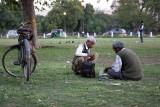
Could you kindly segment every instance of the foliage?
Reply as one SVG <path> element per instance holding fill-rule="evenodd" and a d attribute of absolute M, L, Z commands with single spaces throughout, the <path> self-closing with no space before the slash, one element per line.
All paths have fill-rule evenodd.
<path fill-rule="evenodd" d="M 0 3 L 0 17 L 1 15 L 0 20 L 0 32 L 4 32 L 4 34 L 7 30 L 12 29 L 17 29 L 17 28 L 20 24 L 22 21 L 22 12 L 20 7 L 19 10 L 15 10 L 17 11 L 13 10 L 13 11 L 5 5 L 2 3 Z"/>
<path fill-rule="evenodd" d="M 8 76 L 4 71 L 0 63 L 0 106 L 3 107 L 67 107 L 129 107 L 143 107 L 145 104 L 145 107 L 159 107 L 160 103 L 160 94 L 159 96 L 160 90 L 160 71 L 159 73 L 160 65 L 159 67 L 160 61 L 160 39 L 152 38 L 145 38 L 145 42 L 143 44 L 135 42 L 140 40 L 137 38 L 97 38 L 97 42 L 93 50 L 99 54 L 99 59 L 96 65 L 96 72 L 97 77 L 93 79 L 85 78 L 80 77 L 75 75 L 71 70 L 71 61 L 77 45 L 81 42 L 83 42 L 86 40 L 83 38 L 78 39 L 70 38 L 64 39 L 39 39 L 42 48 L 37 49 L 37 54 L 39 58 L 39 63 L 35 72 L 31 76 L 31 80 L 25 83 L 23 78 L 16 78 Z M 115 57 L 115 53 L 112 49 L 112 43 L 118 40 L 124 42 L 126 48 L 129 48 L 136 52 L 141 59 L 144 73 L 144 79 L 141 81 L 121 81 L 119 80 L 101 81 L 98 80 L 98 71 L 102 69 L 106 66 L 110 66 Z M 16 39 L 0 39 L 0 59 L 7 47 L 18 42 Z M 74 43 L 70 42 L 67 41 L 74 41 Z"/>
<path fill-rule="evenodd" d="M 160 8 L 160 5 L 159 7 L 160 1 L 158 0 L 142 0 L 142 6 L 141 10 L 145 12 L 146 14 L 147 12 L 149 16 L 150 14 L 158 23 L 160 20 L 160 10 L 159 12 Z"/>
<path fill-rule="evenodd" d="M 69 32 L 71 32 L 77 27 L 78 21 L 82 16 L 82 9 L 79 1 L 75 0 L 73 1 L 64 1 L 63 3 L 59 2 L 55 2 L 54 6 L 53 4 L 53 9 L 49 12 L 45 19 L 45 25 L 46 25 L 48 30 L 56 29 L 57 28 L 61 28 L 62 30 L 64 22 L 64 19 L 65 17 L 67 30 Z M 63 15 L 64 12 L 66 12 L 66 16 Z"/>
<path fill-rule="evenodd" d="M 17 28 L 17 27 L 22 21 L 26 21 L 26 17 L 29 19 L 34 19 L 34 14 L 33 16 L 34 11 L 26 14 L 26 9 L 30 9 L 27 7 L 31 7 L 31 10 L 34 10 L 33 6 L 25 6 L 24 1 L 29 2 L 26 4 L 30 4 L 34 1 L 34 3 L 39 4 L 52 8 L 52 10 L 51 10 L 46 17 L 37 16 L 37 27 L 39 28 L 36 28 L 36 24 L 34 20 L 32 20 L 34 30 L 38 29 L 38 33 L 45 33 L 49 32 L 53 29 L 55 28 L 59 28 L 64 29 L 64 22 L 66 22 L 67 33 L 68 32 L 81 32 L 83 27 L 83 20 L 84 22 L 84 27 L 85 33 L 89 32 L 90 33 L 96 32 L 99 33 L 104 32 L 113 28 L 120 27 L 118 28 L 123 28 L 129 31 L 137 31 L 139 27 L 141 20 L 144 20 L 145 30 L 148 34 L 151 31 L 158 31 L 160 28 L 159 26 L 160 24 L 159 18 L 160 12 L 159 0 L 117 0 L 119 4 L 118 9 L 119 10 L 116 10 L 114 14 L 109 15 L 99 11 L 94 10 L 92 5 L 87 3 L 84 9 L 79 0 L 50 0 L 49 2 L 45 1 L 37 0 L 6 0 L 2 0 L 3 5 L 0 8 L 1 13 L 0 13 L 2 17 L 0 19 L 1 22 L 0 27 L 0 32 L 6 32 L 6 30 L 13 28 Z M 65 17 L 63 14 L 63 11 L 67 13 Z M 22 13 L 25 13 L 23 17 L 22 18 Z M 101 1 L 97 0 L 97 3 Z M 36 7 L 35 6 L 36 9 L 41 10 Z M 43 11 L 46 8 L 42 8 Z M 29 11 L 27 10 L 27 12 L 31 12 Z M 23 11 L 21 10 L 24 9 Z"/>
<path fill-rule="evenodd" d="M 95 11 L 93 7 L 94 6 L 90 4 L 86 4 L 86 7 L 84 9 L 84 32 L 92 32 L 87 29 L 90 27 L 89 23 L 91 23 L 89 22 L 94 20 L 94 15 Z"/>
<path fill-rule="evenodd" d="M 111 17 L 111 15 L 108 15 L 101 11 L 96 11 L 94 10 L 92 5 L 90 4 L 86 4 L 85 8 L 81 6 L 80 3 L 80 2 L 75 3 L 74 1 L 72 4 L 72 1 L 67 1 L 69 2 L 63 2 L 63 4 L 60 4 L 58 1 L 53 7 L 53 8 L 48 14 L 45 18 L 45 25 L 46 27 L 49 31 L 54 28 L 63 28 L 64 19 L 65 18 L 67 27 L 67 32 L 71 32 L 73 31 L 78 32 L 76 31 L 81 32 L 83 29 L 82 30 L 83 24 L 83 20 L 84 22 L 84 28 L 85 33 L 89 32 L 90 33 L 97 32 L 97 33 L 101 32 L 105 32 L 107 28 L 108 29 L 111 28 L 111 27 L 114 22 L 114 18 Z M 65 17 L 64 17 L 63 15 L 64 9 L 66 13 L 67 13 Z M 82 9 L 84 8 L 84 10 Z M 78 5 L 75 5 L 76 4 Z"/>
<path fill-rule="evenodd" d="M 11 9 L 18 9 L 20 8 L 24 11 L 20 11 L 23 12 L 23 21 L 26 22 L 30 22 L 31 24 L 31 26 L 34 32 L 33 31 L 33 35 L 32 42 L 35 47 L 38 48 L 39 46 L 37 38 L 38 34 L 37 36 L 37 29 L 35 17 L 34 3 L 33 5 L 34 1 L 35 0 L 1 0 L 1 1 L 3 4 L 4 5 L 10 8 Z"/>
<path fill-rule="evenodd" d="M 22 5 L 20 0 L 1 0 L 1 3 L 6 6 L 9 10 L 14 11 L 16 11 L 20 9 L 21 8 L 22 10 Z"/>
<path fill-rule="evenodd" d="M 93 21 L 92 19 L 89 25 L 90 31 L 90 32 L 94 32 L 98 33 L 101 32 L 105 32 L 105 31 L 110 29 L 113 24 L 114 23 L 112 23 L 114 19 L 112 19 L 111 15 L 105 14 L 103 13 L 105 12 L 100 11 L 96 11 L 96 12 L 93 17 Z"/>
<path fill-rule="evenodd" d="M 141 0 L 143 1 L 139 0 L 120 0 L 119 2 L 119 6 L 115 13 L 117 14 L 119 18 L 119 22 L 122 27 L 127 29 L 130 30 L 135 31 L 133 30 L 138 30 L 139 26 L 141 22 L 141 20 L 143 20 L 145 27 L 146 30 L 149 31 L 153 30 L 154 29 L 158 27 L 156 26 L 160 24 L 159 21 L 160 23 L 159 17 L 160 13 L 159 12 L 159 6 L 157 6 L 159 2 L 160 1 L 154 0 Z"/>
<path fill-rule="evenodd" d="M 38 33 L 45 32 L 46 31 L 45 22 L 45 17 L 40 15 L 37 15 L 36 17 L 37 29 Z"/>

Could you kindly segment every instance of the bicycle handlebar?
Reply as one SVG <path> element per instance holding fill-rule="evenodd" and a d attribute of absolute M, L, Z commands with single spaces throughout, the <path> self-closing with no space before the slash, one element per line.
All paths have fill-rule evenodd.
<path fill-rule="evenodd" d="M 25 23 L 21 23 L 21 27 L 26 25 L 30 25 L 32 23 L 30 22 L 23 22 Z"/>

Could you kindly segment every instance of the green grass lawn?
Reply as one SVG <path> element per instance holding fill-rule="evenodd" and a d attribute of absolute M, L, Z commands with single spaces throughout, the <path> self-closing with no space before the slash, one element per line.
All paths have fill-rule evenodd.
<path fill-rule="evenodd" d="M 60 39 L 39 39 L 40 46 L 42 47 L 36 50 L 39 61 L 36 71 L 32 74 L 29 82 L 25 82 L 24 78 L 16 78 L 8 76 L 4 71 L 0 62 L 0 107 L 159 107 L 160 105 L 160 38 L 145 38 L 143 45 L 138 38 L 97 38 L 97 42 L 93 50 L 99 54 L 99 58 L 96 65 L 96 71 L 97 75 L 95 79 L 84 78 L 74 75 L 71 69 L 71 61 L 76 48 L 78 44 L 85 41 L 84 37 L 80 39 L 72 38 Z M 104 67 L 109 66 L 113 63 L 115 55 L 114 51 L 112 49 L 112 43 L 117 40 L 124 42 L 126 48 L 130 48 L 137 53 L 141 60 L 144 73 L 144 78 L 140 81 L 122 81 L 118 80 L 100 81 L 98 79 L 98 74 L 99 70 L 104 69 Z M 4 52 L 7 48 L 9 46 L 17 43 L 17 39 L 0 39 L 0 60 Z"/>

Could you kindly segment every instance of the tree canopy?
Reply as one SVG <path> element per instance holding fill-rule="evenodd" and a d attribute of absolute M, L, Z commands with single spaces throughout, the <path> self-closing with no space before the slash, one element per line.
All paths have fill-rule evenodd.
<path fill-rule="evenodd" d="M 87 34 L 87 32 L 91 33 L 96 32 L 104 32 L 107 30 L 117 27 L 125 28 L 127 30 L 136 30 L 139 26 L 139 25 L 142 19 L 143 20 L 145 25 L 145 29 L 149 31 L 153 30 L 157 30 L 160 29 L 159 27 L 160 23 L 160 5 L 159 7 L 160 1 L 158 0 L 115 0 L 118 5 L 117 6 L 113 5 L 111 6 L 113 7 L 115 6 L 113 14 L 110 15 L 105 13 L 101 11 L 96 11 L 94 10 L 92 5 L 90 4 L 86 4 L 85 8 L 82 6 L 80 1 L 78 0 L 50 0 L 50 2 L 43 1 L 39 0 L 1 0 L 0 11 L 1 16 L 6 16 L 0 18 L 1 22 L 0 23 L 1 28 L 0 29 L 1 33 L 3 31 L 4 33 L 7 29 L 16 28 L 23 21 L 30 21 L 32 22 L 32 26 L 34 30 L 34 40 L 36 45 L 37 31 L 38 28 L 38 33 L 45 33 L 49 32 L 53 29 L 58 28 L 64 29 L 64 24 L 66 24 L 66 28 L 67 32 L 80 32 L 84 30 Z M 36 21 L 35 18 L 35 12 L 34 8 L 38 9 L 38 7 L 34 7 L 34 3 L 38 3 L 44 6 L 47 6 L 51 8 L 51 11 L 45 16 L 36 16 Z M 40 10 L 46 9 L 42 7 Z M 101 0 L 97 0 L 98 3 Z M 66 13 L 65 15 L 62 13 Z M 108 0 L 106 0 L 107 3 Z"/>
<path fill-rule="evenodd" d="M 2 3 L 0 3 L 0 17 L 1 15 L 0 20 L 0 32 L 1 32 L 5 33 L 7 30 L 12 29 L 17 29 L 20 23 L 22 22 L 23 18 L 22 11 L 21 7 L 18 8 L 17 6 L 16 10 L 12 9 L 14 10 L 11 9 L 7 6 Z"/>
<path fill-rule="evenodd" d="M 158 28 L 156 27 L 160 25 L 160 5 L 159 7 L 160 1 L 158 0 L 119 0 L 119 5 L 116 11 L 115 12 L 115 13 L 119 19 L 119 21 L 120 25 L 124 27 L 125 28 L 132 30 L 137 29 L 142 20 L 143 20 L 143 21 L 145 25 L 145 29 L 149 30 L 148 31 Z"/>

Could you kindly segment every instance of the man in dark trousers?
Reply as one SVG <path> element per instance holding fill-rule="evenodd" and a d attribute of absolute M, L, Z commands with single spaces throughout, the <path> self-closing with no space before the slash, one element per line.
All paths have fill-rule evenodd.
<path fill-rule="evenodd" d="M 143 76 L 143 74 L 140 60 L 139 58 L 132 50 L 125 48 L 124 47 L 123 43 L 119 41 L 118 41 L 113 44 L 113 50 L 115 51 L 116 55 L 116 59 L 114 64 L 110 67 L 105 68 L 104 71 L 104 72 L 110 74 L 108 75 L 115 79 L 126 80 L 141 80 Z"/>
<path fill-rule="evenodd" d="M 140 36 L 141 43 L 143 43 L 143 37 L 144 25 L 142 20 L 141 23 L 141 24 L 139 28 Z"/>

